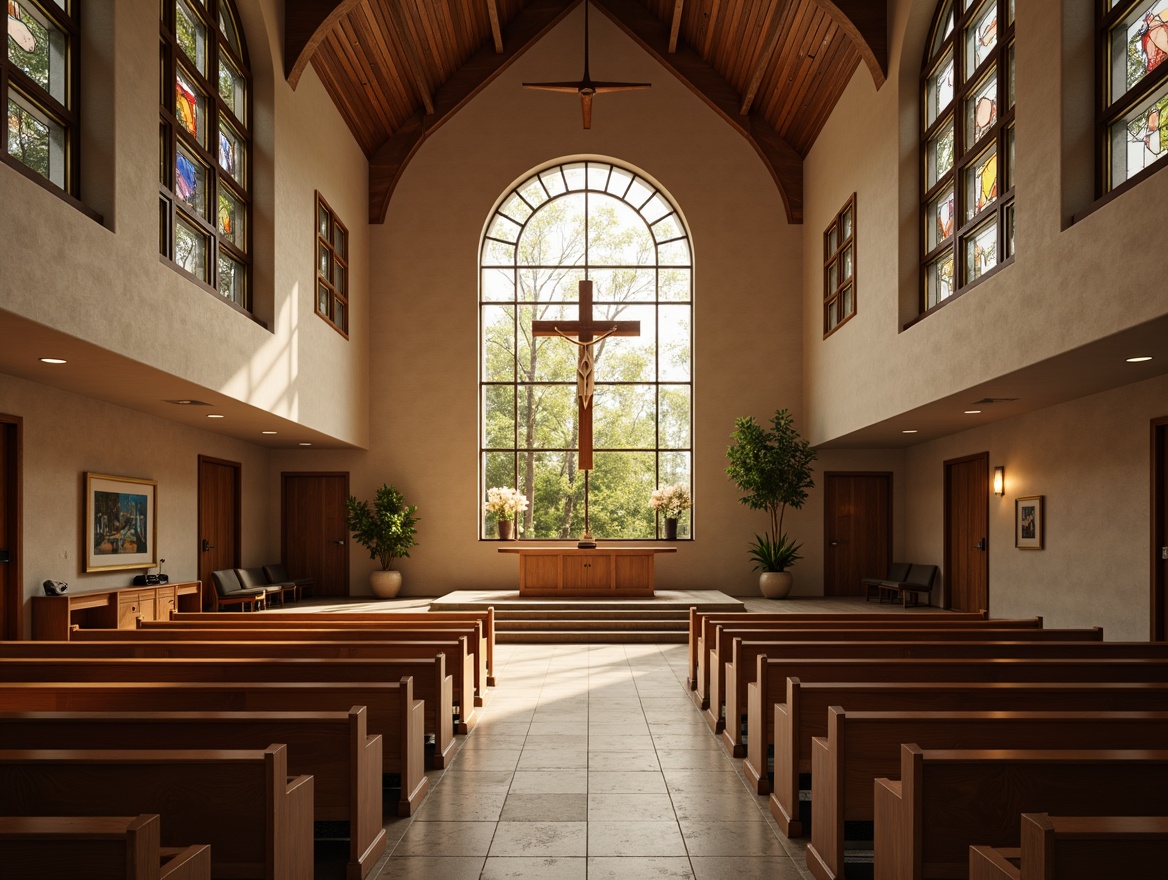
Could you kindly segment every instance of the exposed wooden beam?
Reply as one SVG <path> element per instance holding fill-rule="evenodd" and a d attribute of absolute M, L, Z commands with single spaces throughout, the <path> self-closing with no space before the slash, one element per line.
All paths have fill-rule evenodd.
<path fill-rule="evenodd" d="M 737 92 L 716 69 L 682 43 L 674 54 L 668 53 L 669 28 L 636 0 L 592 0 L 590 1 L 743 136 L 759 155 L 775 182 L 785 205 L 788 221 L 793 224 L 801 224 L 803 211 L 803 181 L 802 158 L 758 113 L 739 115 L 740 99 Z"/>
<path fill-rule="evenodd" d="M 721 3 L 721 0 L 711 0 L 710 10 L 706 24 L 706 28 L 700 55 L 703 58 L 708 60 L 710 57 L 713 39 Z"/>
<path fill-rule="evenodd" d="M 676 51 L 684 6 L 685 0 L 675 0 L 669 39 L 668 51 L 671 55 Z"/>
<path fill-rule="evenodd" d="M 406 20 L 406 15 L 401 3 L 390 0 L 386 5 L 390 9 L 394 28 L 405 52 L 405 60 L 411 77 L 426 114 L 431 116 L 435 113 L 431 86 L 416 49 L 414 31 Z"/>
<path fill-rule="evenodd" d="M 877 89 L 881 88 L 887 78 L 888 46 L 887 4 L 871 2 L 871 0 L 812 0 L 824 10 L 849 38 L 856 47 L 869 69 Z"/>
<path fill-rule="evenodd" d="M 496 54 L 503 54 L 503 40 L 498 5 L 498 0 L 486 0 L 487 7 L 495 49 Z"/>
<path fill-rule="evenodd" d="M 486 44 L 437 89 L 433 96 L 434 112 L 424 116 L 420 111 L 398 128 L 372 156 L 369 171 L 370 198 L 369 215 L 370 223 L 378 224 L 384 221 L 392 193 L 404 169 L 423 141 L 461 108 L 565 17 L 582 0 L 531 0 L 525 8 L 508 23 L 503 54 L 496 54 L 492 43 Z"/>
<path fill-rule="evenodd" d="M 755 63 L 751 78 L 743 95 L 739 113 L 744 116 L 748 114 L 766 70 L 772 59 L 780 36 L 780 27 L 790 0 L 777 0 L 771 8 L 769 17 L 765 25 L 765 34 L 760 51 Z"/>
<path fill-rule="evenodd" d="M 284 22 L 284 69 L 287 82 L 295 89 L 301 76 L 320 44 L 335 25 L 362 0 L 286 0 Z"/>

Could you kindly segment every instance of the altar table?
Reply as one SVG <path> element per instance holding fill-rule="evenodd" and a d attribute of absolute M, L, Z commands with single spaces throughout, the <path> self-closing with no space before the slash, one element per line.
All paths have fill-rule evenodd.
<path fill-rule="evenodd" d="M 642 597 L 654 595 L 654 554 L 676 552 L 676 547 L 658 547 L 613 545 L 587 549 L 568 547 L 529 547 L 517 546 L 501 547 L 498 552 L 519 554 L 520 560 L 520 595 L 532 597 Z"/>

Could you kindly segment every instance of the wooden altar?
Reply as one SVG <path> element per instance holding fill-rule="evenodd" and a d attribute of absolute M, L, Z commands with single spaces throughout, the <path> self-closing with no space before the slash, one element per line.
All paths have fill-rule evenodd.
<path fill-rule="evenodd" d="M 520 558 L 520 596 L 530 597 L 642 597 L 654 595 L 654 558 L 655 554 L 676 552 L 676 547 L 617 546 L 580 549 L 573 547 L 532 547 L 511 546 L 499 548 L 498 552 L 518 554 Z"/>

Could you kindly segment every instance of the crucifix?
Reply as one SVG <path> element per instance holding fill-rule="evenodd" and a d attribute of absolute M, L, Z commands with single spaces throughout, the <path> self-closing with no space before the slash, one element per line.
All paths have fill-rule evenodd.
<path fill-rule="evenodd" d="M 588 520 L 588 475 L 593 466 L 593 397 L 595 385 L 595 366 L 593 346 L 609 336 L 635 337 L 640 334 L 640 321 L 595 321 L 593 317 L 593 281 L 582 279 L 579 283 L 579 319 L 575 321 L 532 321 L 533 337 L 560 336 L 578 347 L 577 373 L 578 433 L 578 469 L 585 472 L 585 528 L 581 545 L 592 541 Z"/>

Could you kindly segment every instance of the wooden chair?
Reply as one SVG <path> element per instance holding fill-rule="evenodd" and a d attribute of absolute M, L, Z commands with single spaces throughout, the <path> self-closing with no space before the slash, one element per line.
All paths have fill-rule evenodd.
<path fill-rule="evenodd" d="M 213 571 L 212 577 L 216 592 L 216 611 L 226 605 L 239 605 L 241 610 L 249 611 L 254 610 L 262 610 L 265 606 L 265 601 L 267 590 L 262 588 L 244 589 L 234 569 Z"/>
<path fill-rule="evenodd" d="M 892 579 L 882 582 L 879 587 L 880 591 L 889 593 L 894 601 L 896 594 L 900 595 L 903 606 L 907 607 L 907 596 L 911 593 L 914 598 L 913 606 L 919 605 L 919 598 L 921 594 L 929 595 L 935 582 L 938 569 L 937 565 L 927 565 L 913 564 L 907 577 L 900 581 Z"/>
<path fill-rule="evenodd" d="M 263 589 L 266 593 L 265 604 L 274 597 L 279 600 L 281 607 L 285 605 L 285 596 L 291 594 L 291 601 L 298 601 L 300 597 L 300 589 L 293 581 L 279 582 L 269 580 L 263 568 L 236 568 L 235 572 L 241 586 L 245 590 Z"/>
<path fill-rule="evenodd" d="M 285 583 L 290 582 L 296 585 L 300 590 L 299 596 L 306 596 L 311 594 L 314 583 L 313 578 L 296 578 L 290 577 L 283 562 L 275 564 L 267 564 L 263 566 L 263 573 L 269 583 Z"/>
<path fill-rule="evenodd" d="M 879 601 L 883 601 L 884 593 L 880 590 L 881 585 L 889 581 L 896 582 L 904 581 L 908 577 L 911 567 L 910 563 L 892 563 L 884 578 L 862 578 L 861 583 L 865 590 L 865 601 L 870 601 L 874 592 Z"/>

